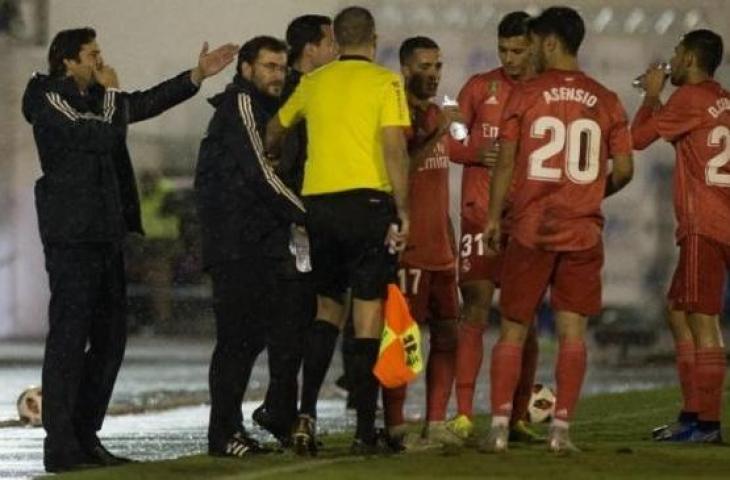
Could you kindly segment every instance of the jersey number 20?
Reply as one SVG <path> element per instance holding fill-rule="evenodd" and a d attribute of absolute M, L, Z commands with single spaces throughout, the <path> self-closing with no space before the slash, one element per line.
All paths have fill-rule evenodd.
<path fill-rule="evenodd" d="M 551 137 L 549 142 L 536 150 L 530 155 L 528 177 L 535 180 L 556 182 L 562 179 L 563 169 L 543 165 L 551 158 L 563 152 L 565 164 L 564 170 L 571 181 L 578 184 L 586 184 L 594 182 L 599 176 L 600 168 L 601 129 L 596 121 L 584 118 L 575 120 L 566 125 L 558 118 L 550 116 L 543 116 L 534 121 L 531 128 L 531 137 L 541 139 L 549 132 Z"/>

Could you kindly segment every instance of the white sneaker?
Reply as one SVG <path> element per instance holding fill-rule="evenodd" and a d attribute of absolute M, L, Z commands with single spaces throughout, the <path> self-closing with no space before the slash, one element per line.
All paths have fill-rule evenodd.
<path fill-rule="evenodd" d="M 434 422 L 428 422 L 424 427 L 423 434 L 423 438 L 427 440 L 428 443 L 434 443 L 446 446 L 463 446 L 463 440 L 448 428 L 447 422 L 443 421 L 436 421 Z"/>
<path fill-rule="evenodd" d="M 548 450 L 559 455 L 566 455 L 572 453 L 580 453 L 580 450 L 571 441 L 569 437 L 569 429 L 565 427 L 553 425 L 549 429 L 548 438 L 547 440 Z"/>
<path fill-rule="evenodd" d="M 508 450 L 509 430 L 509 425 L 493 425 L 490 429 L 487 437 L 479 445 L 478 450 L 483 453 L 504 453 Z"/>

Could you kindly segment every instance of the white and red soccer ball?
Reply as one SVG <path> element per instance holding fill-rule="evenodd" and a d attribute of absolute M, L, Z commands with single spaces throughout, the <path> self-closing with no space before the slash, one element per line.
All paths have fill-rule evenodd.
<path fill-rule="evenodd" d="M 530 400 L 528 406 L 527 416 L 530 423 L 542 423 L 550 421 L 553 417 L 555 410 L 556 397 L 553 389 L 547 386 L 540 384 L 534 384 Z"/>
<path fill-rule="evenodd" d="M 40 387 L 33 386 L 25 389 L 18 398 L 17 403 L 17 408 L 20 421 L 26 425 L 36 427 L 42 426 L 42 391 Z"/>

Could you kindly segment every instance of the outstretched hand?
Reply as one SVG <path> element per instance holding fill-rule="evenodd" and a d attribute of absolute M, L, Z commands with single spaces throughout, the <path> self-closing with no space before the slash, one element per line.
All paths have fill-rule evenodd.
<path fill-rule="evenodd" d="M 191 79 L 196 85 L 200 85 L 204 79 L 215 75 L 221 71 L 235 59 L 239 49 L 238 45 L 229 43 L 218 47 L 210 52 L 208 42 L 204 42 L 200 53 L 197 67 L 192 70 Z"/>

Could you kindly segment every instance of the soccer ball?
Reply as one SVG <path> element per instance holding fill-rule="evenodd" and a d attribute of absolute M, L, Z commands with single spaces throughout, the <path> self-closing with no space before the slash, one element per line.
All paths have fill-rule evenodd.
<path fill-rule="evenodd" d="M 534 384 L 528 407 L 527 415 L 529 423 L 542 423 L 550 421 L 554 415 L 556 398 L 555 393 L 552 388 L 541 384 Z"/>
<path fill-rule="evenodd" d="M 31 386 L 25 389 L 18 398 L 17 403 L 18 414 L 21 422 L 24 424 L 35 427 L 42 426 L 42 418 L 41 414 L 42 410 L 42 391 L 40 387 Z"/>

